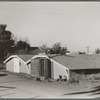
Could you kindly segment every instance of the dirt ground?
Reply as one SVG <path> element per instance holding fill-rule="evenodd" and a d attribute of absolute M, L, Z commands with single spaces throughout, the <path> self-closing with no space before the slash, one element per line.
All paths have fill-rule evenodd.
<path fill-rule="evenodd" d="M 55 82 L 41 81 L 37 81 L 31 78 L 27 78 L 23 75 L 18 74 L 14 74 L 6 72 L 4 72 L 0 71 L 0 98 L 47 98 L 45 99 L 50 98 L 99 98 L 100 92 L 100 80 L 95 81 L 81 82 L 78 84 L 69 84 L 65 82 Z"/>

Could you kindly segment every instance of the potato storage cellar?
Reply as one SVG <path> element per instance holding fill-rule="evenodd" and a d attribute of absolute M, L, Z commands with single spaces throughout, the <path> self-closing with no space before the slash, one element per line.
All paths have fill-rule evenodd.
<path fill-rule="evenodd" d="M 12 55 L 7 58 L 4 62 L 6 66 L 6 71 L 12 72 L 15 73 L 24 73 L 31 74 L 29 73 L 30 71 L 30 70 L 26 63 L 26 61 L 32 58 L 33 56 L 34 55 L 30 55 L 26 54 L 28 55 L 22 54 L 24 55 Z"/>
<path fill-rule="evenodd" d="M 39 58 L 39 57 L 31 60 L 31 75 L 34 76 L 44 77 L 46 79 L 51 78 L 51 61 L 48 59 L 43 57 L 42 59 L 41 57 Z"/>
<path fill-rule="evenodd" d="M 51 60 L 48 56 L 44 55 L 36 55 L 38 56 L 34 56 L 33 58 L 26 62 L 26 63 L 30 69 L 30 75 L 33 76 L 42 78 L 46 79 L 51 78 L 51 79 L 55 79 L 59 78 L 59 75 L 63 76 L 62 77 L 66 76 L 68 80 L 69 78 L 69 69 L 62 65 L 52 59 Z"/>

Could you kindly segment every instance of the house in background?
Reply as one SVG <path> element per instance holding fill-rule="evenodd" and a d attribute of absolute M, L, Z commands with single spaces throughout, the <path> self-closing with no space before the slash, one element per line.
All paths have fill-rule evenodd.
<path fill-rule="evenodd" d="M 6 70 L 10 72 L 19 73 L 25 73 L 29 74 L 29 69 L 26 64 L 25 62 L 33 57 L 33 55 L 24 55 L 26 54 L 20 55 L 21 54 L 17 55 L 12 55 L 5 60 L 4 62 L 6 66 Z"/>
<path fill-rule="evenodd" d="M 45 55 L 41 54 L 40 55 L 36 55 L 31 58 L 31 59 L 26 62 L 27 65 L 30 70 L 30 75 L 38 77 L 43 77 L 45 79 L 51 78 L 52 79 L 58 79 L 60 74 L 62 77 L 63 78 L 67 77 L 68 80 L 69 78 L 69 69 L 56 61 L 50 58 L 52 55 L 49 56 L 44 54 Z"/>
<path fill-rule="evenodd" d="M 17 55 L 18 54 L 22 55 L 23 54 L 27 54 L 36 55 L 40 53 L 44 53 L 43 52 L 39 47 L 30 47 L 30 49 L 29 47 L 27 51 L 27 49 L 23 50 L 23 49 L 13 52 L 10 52 L 8 55 L 8 57 L 12 55 Z"/>

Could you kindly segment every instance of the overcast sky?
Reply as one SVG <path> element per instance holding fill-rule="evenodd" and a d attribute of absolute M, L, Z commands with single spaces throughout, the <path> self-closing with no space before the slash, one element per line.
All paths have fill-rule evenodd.
<path fill-rule="evenodd" d="M 86 47 L 89 46 L 90 48 L 90 50 L 94 51 L 95 48 L 100 48 L 100 2 L 0 2 L 0 24 L 7 24 L 7 30 L 10 30 L 15 36 L 25 38 L 27 37 L 29 40 L 32 46 L 38 46 L 44 43 L 45 44 L 46 42 L 48 46 L 50 46 L 56 42 L 60 42 L 64 45 L 62 46 L 67 46 L 69 50 L 74 51 L 79 51 L 77 50 L 86 51 Z"/>

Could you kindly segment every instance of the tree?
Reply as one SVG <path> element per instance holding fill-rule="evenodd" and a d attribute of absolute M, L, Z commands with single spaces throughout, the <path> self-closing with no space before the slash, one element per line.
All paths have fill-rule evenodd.
<path fill-rule="evenodd" d="M 49 47 L 47 47 L 45 51 L 46 54 L 50 54 L 51 52 L 51 48 Z"/>
<path fill-rule="evenodd" d="M 62 47 L 61 48 L 61 43 L 59 42 L 57 43 L 55 43 L 52 47 L 52 49 L 53 53 L 58 54 L 60 54 Z"/>
<path fill-rule="evenodd" d="M 11 53 L 21 49 L 25 50 L 29 51 L 27 50 L 31 47 L 30 46 L 29 42 L 27 38 L 23 40 L 21 39 L 18 41 L 17 39 L 10 31 L 6 30 L 7 25 L 5 24 L 0 24 L 0 59 L 2 62 L 5 58 L 6 60 L 6 58 L 9 52 L 10 53 Z"/>
<path fill-rule="evenodd" d="M 65 54 L 67 51 L 67 47 L 62 47 L 60 54 Z"/>
<path fill-rule="evenodd" d="M 42 44 L 40 47 L 41 51 L 42 50 L 45 54 L 47 49 L 47 44 Z"/>
<path fill-rule="evenodd" d="M 4 32 L 7 26 L 6 24 L 0 24 L 0 35 L 3 30 Z"/>
<path fill-rule="evenodd" d="M 67 51 L 67 47 L 62 47 L 60 42 L 56 42 L 58 43 L 54 43 L 54 44 L 51 48 L 50 50 L 49 48 L 50 53 L 53 54 L 65 54 Z"/>
<path fill-rule="evenodd" d="M 96 50 L 95 48 L 95 53 L 98 54 L 100 54 L 100 49 L 98 47 Z"/>
<path fill-rule="evenodd" d="M 0 27 L 0 60 L 2 60 L 6 59 L 6 57 L 9 51 L 10 53 L 12 51 L 12 47 L 14 44 L 14 40 L 12 38 L 12 33 L 9 31 L 5 30 L 7 26 L 8 25 L 3 24 L 5 25 L 1 24 Z"/>
<path fill-rule="evenodd" d="M 29 45 L 28 40 L 24 39 L 26 40 L 19 39 L 21 40 L 17 41 L 16 46 L 15 44 L 16 50 L 24 50 L 28 51 L 29 47 L 30 49 L 30 43 Z"/>

